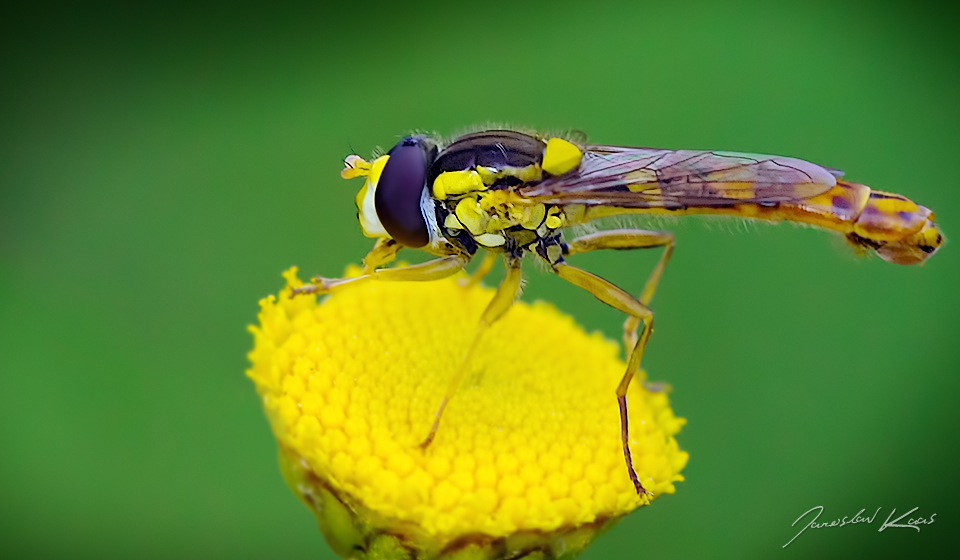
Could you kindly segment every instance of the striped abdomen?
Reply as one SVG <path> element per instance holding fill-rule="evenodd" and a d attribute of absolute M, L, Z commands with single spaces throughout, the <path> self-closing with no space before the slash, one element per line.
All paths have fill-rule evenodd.
<path fill-rule="evenodd" d="M 918 264 L 933 255 L 943 242 L 943 236 L 934 221 L 934 215 L 928 208 L 919 205 L 901 195 L 873 190 L 861 184 L 838 180 L 835 186 L 825 193 L 798 203 L 785 203 L 776 208 L 779 219 L 808 223 L 845 234 L 848 241 L 857 247 L 871 249 L 886 261 L 898 264 Z"/>
<path fill-rule="evenodd" d="M 919 205 L 900 195 L 873 190 L 865 185 L 839 180 L 825 193 L 797 202 L 766 203 L 762 204 L 747 202 L 708 206 L 686 205 L 675 208 L 659 207 L 635 208 L 588 207 L 584 218 L 588 220 L 609 215 L 638 212 L 678 215 L 705 214 L 729 215 L 773 221 L 789 221 L 809 224 L 842 233 L 851 244 L 858 248 L 873 250 L 886 261 L 898 264 L 918 264 L 933 255 L 943 242 L 943 235 L 934 221 L 934 215 L 928 208 Z"/>

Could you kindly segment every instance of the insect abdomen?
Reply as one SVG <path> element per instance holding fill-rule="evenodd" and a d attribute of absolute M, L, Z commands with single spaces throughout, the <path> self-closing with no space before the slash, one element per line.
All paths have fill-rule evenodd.
<path fill-rule="evenodd" d="M 838 181 L 835 185 L 826 192 L 817 196 L 795 203 L 783 203 L 778 205 L 777 213 L 781 219 L 811 224 L 847 234 L 855 230 L 857 220 L 868 205 L 873 191 L 864 185 L 842 181 Z"/>
<path fill-rule="evenodd" d="M 924 261 L 938 249 L 943 240 L 942 234 L 934 222 L 934 215 L 929 209 L 897 194 L 873 190 L 861 184 L 838 180 L 835 186 L 825 193 L 800 202 L 779 204 L 775 212 L 778 219 L 807 223 L 843 233 L 854 246 L 874 250 L 882 259 L 898 264 L 916 264 Z"/>
<path fill-rule="evenodd" d="M 900 195 L 878 191 L 871 191 L 868 201 L 854 224 L 854 233 L 863 237 L 878 241 L 899 241 L 910 235 L 918 232 L 933 213 L 927 208 L 916 204 L 910 200 Z"/>
<path fill-rule="evenodd" d="M 921 263 L 934 254 L 942 244 L 944 239 L 942 233 L 934 220 L 933 211 L 900 195 L 878 191 L 871 191 L 869 199 L 856 221 L 852 232 L 847 233 L 847 239 L 856 246 L 870 248 L 886 261 L 898 264 L 916 264 Z"/>
<path fill-rule="evenodd" d="M 917 264 L 932 256 L 943 242 L 943 237 L 930 210 L 900 195 L 874 190 L 861 184 L 839 180 L 825 193 L 800 201 L 760 204 L 748 202 L 731 204 L 727 206 L 706 206 L 688 205 L 677 208 L 657 208 L 631 209 L 599 206 L 588 208 L 586 220 L 610 215 L 637 212 L 679 215 L 708 214 L 730 215 L 772 221 L 788 221 L 812 225 L 844 234 L 849 242 L 858 248 L 874 250 L 884 260 L 898 264 Z"/>

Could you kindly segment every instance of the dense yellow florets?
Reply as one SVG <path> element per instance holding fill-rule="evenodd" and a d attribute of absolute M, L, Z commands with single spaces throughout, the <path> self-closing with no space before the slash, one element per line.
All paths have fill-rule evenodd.
<path fill-rule="evenodd" d="M 374 513 L 381 521 L 409 525 L 442 544 L 467 535 L 505 536 L 518 532 L 549 532 L 618 517 L 651 500 L 637 495 L 627 474 L 620 446 L 618 410 L 614 390 L 624 370 L 617 345 L 596 334 L 589 334 L 548 303 L 518 303 L 484 335 L 465 381 L 445 412 L 434 442 L 424 451 L 417 446 L 427 435 L 449 379 L 455 373 L 493 291 L 484 287 L 462 288 L 455 279 L 433 282 L 369 282 L 347 287 L 319 303 L 314 296 L 290 297 L 290 288 L 301 285 L 294 269 L 285 274 L 289 285 L 278 297 L 263 298 L 248 375 L 256 384 L 281 449 L 347 503 Z M 674 416 L 665 394 L 648 392 L 636 381 L 628 394 L 633 458 L 641 483 L 654 494 L 671 493 L 688 458 L 673 439 L 685 421 Z"/>

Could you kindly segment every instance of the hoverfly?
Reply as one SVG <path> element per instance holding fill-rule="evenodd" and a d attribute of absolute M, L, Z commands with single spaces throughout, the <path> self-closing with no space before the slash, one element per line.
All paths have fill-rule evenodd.
<path fill-rule="evenodd" d="M 654 315 L 649 306 L 675 245 L 671 232 L 634 229 L 606 230 L 566 240 L 563 229 L 602 217 L 632 213 L 730 215 L 763 220 L 800 222 L 839 232 L 860 252 L 873 251 L 889 263 L 919 264 L 934 254 L 944 240 L 931 211 L 901 196 L 843 180 L 843 172 L 794 158 L 730 152 L 635 148 L 576 143 L 564 139 L 506 130 L 484 130 L 445 143 L 421 134 L 404 138 L 385 155 L 368 162 L 354 154 L 346 158 L 342 178 L 367 178 L 356 198 L 359 220 L 364 234 L 377 240 L 364 262 L 363 276 L 347 279 L 315 278 L 295 293 L 327 293 L 338 286 L 362 280 L 425 281 L 440 279 L 460 272 L 481 249 L 486 258 L 469 281 L 477 282 L 490 271 L 501 254 L 508 271 L 481 317 L 479 328 L 438 408 L 430 431 L 421 445 L 425 449 L 435 437 L 444 410 L 457 391 L 482 333 L 511 307 L 521 285 L 521 258 L 529 252 L 544 260 L 555 274 L 626 314 L 623 338 L 628 355 L 626 372 L 616 389 L 622 446 L 628 473 L 638 494 L 646 492 L 634 471 L 629 445 L 626 393 L 630 382 L 637 373 L 652 329 Z M 638 297 L 596 275 L 566 263 L 566 256 L 603 249 L 663 248 L 663 252 Z M 415 265 L 382 269 L 403 247 L 423 249 L 439 258 Z"/>

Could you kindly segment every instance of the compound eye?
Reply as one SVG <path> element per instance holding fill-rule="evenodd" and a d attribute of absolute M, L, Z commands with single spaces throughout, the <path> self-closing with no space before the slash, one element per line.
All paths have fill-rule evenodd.
<path fill-rule="evenodd" d="M 428 164 L 428 152 L 430 148 L 422 139 L 415 137 L 407 137 L 390 150 L 389 157 L 379 179 L 375 193 L 375 207 L 378 218 L 388 234 L 405 247 L 417 248 L 426 245 L 429 241 L 428 227 L 422 212 L 421 204 Z"/>

